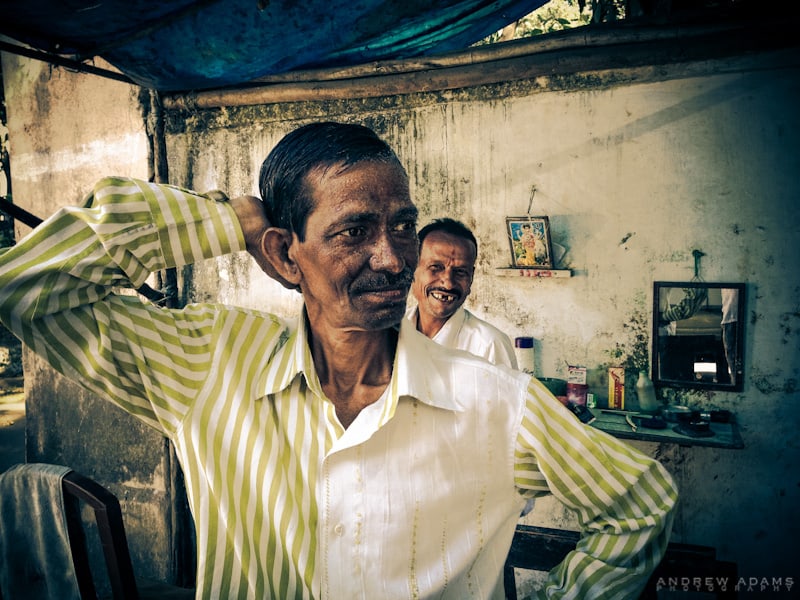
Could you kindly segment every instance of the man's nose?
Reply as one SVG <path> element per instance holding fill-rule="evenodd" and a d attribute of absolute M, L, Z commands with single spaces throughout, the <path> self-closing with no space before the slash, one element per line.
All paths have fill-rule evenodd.
<path fill-rule="evenodd" d="M 375 242 L 370 260 L 370 266 L 375 271 L 384 271 L 394 273 L 400 273 L 406 265 L 406 260 L 403 251 L 403 246 L 394 240 L 388 235 L 385 234 L 378 237 Z"/>
<path fill-rule="evenodd" d="M 448 289 L 452 289 L 454 279 L 452 270 L 449 268 L 443 268 L 439 273 L 439 279 L 442 286 Z"/>

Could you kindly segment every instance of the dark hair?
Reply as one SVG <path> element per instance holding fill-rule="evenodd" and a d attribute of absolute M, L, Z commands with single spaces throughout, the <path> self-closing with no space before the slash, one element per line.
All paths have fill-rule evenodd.
<path fill-rule="evenodd" d="M 424 239 L 427 235 L 435 231 L 440 231 L 471 241 L 474 245 L 477 253 L 478 244 L 476 239 L 471 230 L 462 223 L 454 219 L 445 217 L 433 220 L 418 232 L 419 246 L 421 250 Z"/>
<path fill-rule="evenodd" d="M 307 125 L 294 130 L 281 139 L 268 155 L 262 164 L 259 177 L 259 190 L 266 215 L 273 225 L 295 232 L 303 240 L 306 219 L 312 208 L 312 201 L 307 192 L 307 176 L 314 168 L 338 165 L 347 167 L 362 161 L 400 162 L 393 150 L 370 129 L 362 125 L 330 122 L 321 122 Z"/>

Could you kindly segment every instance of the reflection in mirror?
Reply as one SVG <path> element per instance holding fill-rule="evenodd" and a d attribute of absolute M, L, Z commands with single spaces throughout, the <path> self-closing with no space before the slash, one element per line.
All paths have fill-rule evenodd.
<path fill-rule="evenodd" d="M 687 388 L 699 388 L 738 391 L 743 389 L 743 357 L 745 284 L 741 283 L 711 283 L 695 281 L 691 282 L 654 282 L 654 313 L 653 319 L 652 380 L 657 385 Z"/>

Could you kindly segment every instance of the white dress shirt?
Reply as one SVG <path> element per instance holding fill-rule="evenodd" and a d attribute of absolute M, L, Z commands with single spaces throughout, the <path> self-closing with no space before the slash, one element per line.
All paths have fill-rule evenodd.
<path fill-rule="evenodd" d="M 444 347 L 463 350 L 484 358 L 495 364 L 505 365 L 514 369 L 518 368 L 516 357 L 513 346 L 508 336 L 490 323 L 477 317 L 462 306 L 452 315 L 442 327 L 431 339 Z M 418 321 L 418 306 L 407 309 L 405 318 L 413 323 L 416 329 Z"/>

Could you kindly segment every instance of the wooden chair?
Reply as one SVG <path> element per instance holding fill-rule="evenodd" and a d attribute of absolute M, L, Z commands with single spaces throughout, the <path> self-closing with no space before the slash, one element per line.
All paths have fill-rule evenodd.
<path fill-rule="evenodd" d="M 98 586 L 91 568 L 85 526 L 82 516 L 82 505 L 87 505 L 92 509 L 102 550 L 113 600 L 138 600 L 157 599 L 181 600 L 194 598 L 194 590 L 135 577 L 118 499 L 107 489 L 95 481 L 72 470 L 62 471 L 51 476 L 61 477 L 62 504 L 66 526 L 66 535 L 69 547 L 63 551 L 63 556 L 71 558 L 81 600 L 98 600 Z M 15 477 L 40 477 L 43 472 L 51 473 L 53 465 L 28 464 L 16 470 Z M 47 568 L 37 570 L 34 565 L 34 572 L 47 572 Z M 35 519 L 36 511 L 35 506 L 31 511 Z M 41 527 L 47 526 L 44 522 L 38 521 Z"/>
<path fill-rule="evenodd" d="M 93 576 L 90 570 L 84 525 L 81 515 L 81 502 L 85 502 L 93 510 L 114 600 L 181 599 L 194 598 L 194 590 L 135 577 L 132 565 L 119 502 L 115 495 L 95 481 L 72 470 L 64 476 L 62 482 L 68 532 L 76 574 L 82 599 L 97 599 Z"/>
<path fill-rule="evenodd" d="M 676 593 L 685 591 L 694 598 L 701 594 L 720 599 L 736 599 L 737 567 L 735 563 L 717 560 L 715 549 L 711 547 L 678 543 L 670 543 L 662 560 L 651 576 L 639 600 L 656 600 L 660 590 L 670 593 L 670 598 L 674 598 Z M 560 563 L 569 552 L 575 549 L 580 536 L 578 532 L 518 524 L 504 568 L 504 582 L 507 600 L 517 600 L 515 568 L 547 572 Z"/>

